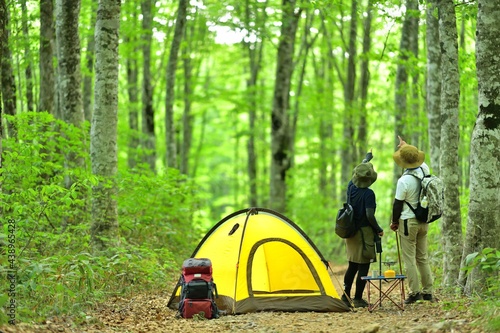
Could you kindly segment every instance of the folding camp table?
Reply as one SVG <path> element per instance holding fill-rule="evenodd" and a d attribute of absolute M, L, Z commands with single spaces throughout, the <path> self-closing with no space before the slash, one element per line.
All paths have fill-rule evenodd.
<path fill-rule="evenodd" d="M 383 300 L 386 299 L 390 300 L 393 303 L 400 309 L 404 311 L 404 301 L 405 297 L 404 284 L 405 275 L 397 275 L 392 278 L 387 278 L 383 276 L 371 277 L 373 276 L 362 276 L 361 279 L 367 281 L 367 292 L 368 308 L 369 312 L 371 312 L 378 307 L 381 306 Z M 371 300 L 370 286 L 372 286 L 379 291 L 379 297 L 375 299 L 375 301 L 372 305 Z M 399 286 L 401 300 L 398 302 L 394 300 L 395 296 L 391 297 L 391 292 L 397 288 Z M 389 287 L 385 291 L 374 282 L 378 281 L 379 283 L 383 280 L 389 282 Z"/>

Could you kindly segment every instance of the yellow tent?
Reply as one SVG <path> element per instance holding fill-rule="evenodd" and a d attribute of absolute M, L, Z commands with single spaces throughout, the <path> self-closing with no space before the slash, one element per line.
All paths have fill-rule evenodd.
<path fill-rule="evenodd" d="M 200 242 L 191 257 L 196 258 L 208 258 L 212 261 L 213 277 L 219 296 L 216 300 L 219 309 L 231 314 L 237 314 L 260 311 L 312 311 L 325 312 L 330 311 L 341 312 L 350 310 L 339 298 L 328 272 L 328 263 L 305 233 L 292 221 L 276 212 L 262 208 L 249 208 L 234 213 L 224 218 L 211 229 Z M 167 305 L 172 308 L 176 308 L 179 298 L 180 289 L 177 284 Z"/>

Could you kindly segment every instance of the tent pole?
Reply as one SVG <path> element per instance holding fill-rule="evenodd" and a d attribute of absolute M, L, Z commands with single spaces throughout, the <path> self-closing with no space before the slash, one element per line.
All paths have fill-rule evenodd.
<path fill-rule="evenodd" d="M 352 309 L 354 308 L 354 304 L 351 298 L 346 294 L 344 289 L 342 285 L 334 273 L 329 262 L 327 262 L 327 266 L 330 271 L 332 274 L 332 275 L 336 280 L 342 291 L 343 295 L 345 295 L 348 301 L 352 307 L 350 310 L 353 311 Z"/>
<path fill-rule="evenodd" d="M 236 266 L 236 274 L 235 287 L 233 295 L 234 302 L 233 303 L 232 313 L 235 314 L 236 295 L 238 279 L 239 270 L 240 258 L 243 240 L 245 234 L 246 228 L 250 215 L 252 215 L 257 214 L 257 210 L 253 209 L 255 208 L 250 208 L 247 213 L 247 214 L 242 231 L 239 248 Z"/>

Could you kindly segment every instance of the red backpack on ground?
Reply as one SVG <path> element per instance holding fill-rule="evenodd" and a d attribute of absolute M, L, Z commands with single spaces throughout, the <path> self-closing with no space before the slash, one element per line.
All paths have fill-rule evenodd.
<path fill-rule="evenodd" d="M 212 264 L 209 258 L 189 258 L 184 261 L 182 268 L 182 275 L 179 282 L 181 286 L 179 308 L 179 315 L 184 318 L 191 318 L 195 315 L 201 315 L 208 319 L 219 318 L 219 312 L 214 299 L 218 296 L 216 286 L 213 280 L 212 273 Z"/>

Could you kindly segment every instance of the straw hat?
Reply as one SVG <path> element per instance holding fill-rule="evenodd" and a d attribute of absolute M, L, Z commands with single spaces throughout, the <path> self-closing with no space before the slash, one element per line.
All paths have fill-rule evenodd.
<path fill-rule="evenodd" d="M 406 144 L 393 154 L 393 158 L 396 164 L 405 169 L 410 168 L 416 168 L 420 166 L 424 162 L 425 158 L 425 153 L 414 146 Z"/>
<path fill-rule="evenodd" d="M 367 188 L 377 180 L 377 174 L 374 170 L 372 163 L 361 163 L 353 169 L 353 174 L 352 181 L 356 187 L 361 188 Z"/>

